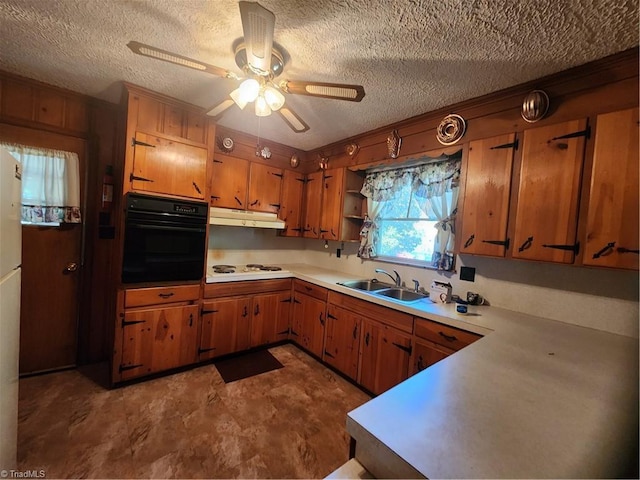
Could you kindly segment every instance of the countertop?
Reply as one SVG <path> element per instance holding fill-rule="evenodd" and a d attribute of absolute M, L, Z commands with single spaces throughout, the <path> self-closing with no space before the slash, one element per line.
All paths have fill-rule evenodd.
<path fill-rule="evenodd" d="M 637 455 L 638 423 L 638 340 L 609 333 L 488 306 L 471 307 L 468 316 L 457 315 L 454 304 L 436 304 L 427 299 L 405 304 L 341 286 L 336 282 L 356 279 L 351 275 L 306 265 L 285 265 L 286 269 L 296 278 L 408 313 L 484 335 L 480 340 L 419 373 L 349 413 L 347 419 L 347 431 L 358 443 L 372 448 L 355 457 L 377 477 L 481 478 L 599 478 L 620 475 L 626 467 L 629 453 Z"/>

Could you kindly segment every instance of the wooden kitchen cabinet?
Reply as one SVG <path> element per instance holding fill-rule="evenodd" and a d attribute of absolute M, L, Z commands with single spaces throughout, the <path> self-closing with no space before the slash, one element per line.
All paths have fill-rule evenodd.
<path fill-rule="evenodd" d="M 235 352 L 248 349 L 250 345 L 251 337 L 251 298 L 243 297 L 235 297 L 216 300 L 208 300 L 203 302 L 202 311 L 202 326 L 198 352 L 200 360 L 208 359 Z"/>
<path fill-rule="evenodd" d="M 638 270 L 639 228 L 639 140 L 639 127 L 638 108 L 626 110 L 604 114 L 597 116 L 591 182 L 587 218 L 587 228 L 583 264 Z"/>
<path fill-rule="evenodd" d="M 359 315 L 334 305 L 328 305 L 326 319 L 326 333 L 324 350 L 323 355 L 323 361 L 332 366 L 352 379 L 356 381 L 357 375 L 362 317 Z"/>
<path fill-rule="evenodd" d="M 246 160 L 229 156 L 215 155 L 213 163 L 213 168 L 212 179 L 210 189 L 210 206 L 239 209 L 243 210 L 247 209 L 247 200 L 249 168 L 250 162 Z"/>
<path fill-rule="evenodd" d="M 467 160 L 464 204 L 462 212 L 462 224 L 460 253 L 504 257 L 509 246 L 507 235 L 507 227 L 511 189 L 511 181 L 514 153 L 517 148 L 516 137 L 513 133 L 470 142 Z"/>
<path fill-rule="evenodd" d="M 322 187 L 322 202 L 320 220 L 320 227 L 319 231 L 321 239 L 330 240 L 339 240 L 341 232 L 342 212 L 344 192 L 344 169 L 342 168 L 323 170 Z"/>
<path fill-rule="evenodd" d="M 266 165 L 230 156 L 215 154 L 211 187 L 211 206 L 274 213 L 278 213 L 280 206 L 280 195 L 282 186 L 283 170 Z"/>
<path fill-rule="evenodd" d="M 302 235 L 302 213 L 303 197 L 305 182 L 305 176 L 291 170 L 284 170 L 279 214 L 279 218 L 285 222 L 285 229 L 280 232 L 280 236 L 297 237 Z"/>
<path fill-rule="evenodd" d="M 440 361 L 457 351 L 425 340 L 416 339 L 414 340 L 411 358 L 409 375 L 413 375 Z"/>
<path fill-rule="evenodd" d="M 581 179 L 586 139 L 589 133 L 586 118 L 562 123 L 525 130 L 523 136 L 522 155 L 514 234 L 511 250 L 513 258 L 536 260 L 561 263 L 572 263 L 579 247 L 577 240 L 577 221 Z"/>
<path fill-rule="evenodd" d="M 367 199 L 361 192 L 364 181 L 364 172 L 344 169 L 344 196 L 342 210 L 342 223 L 340 236 L 340 240 L 347 241 L 360 241 L 360 233 L 367 209 Z"/>
<path fill-rule="evenodd" d="M 293 308 L 291 324 L 291 338 L 299 345 L 321 359 L 323 353 L 325 332 L 327 290 L 316 285 L 296 279 L 293 283 L 294 292 L 293 299 Z"/>
<path fill-rule="evenodd" d="M 207 149 L 159 136 L 136 132 L 134 150 L 133 169 L 129 179 L 131 183 L 131 190 L 145 192 L 167 194 L 204 200 L 206 183 Z"/>
<path fill-rule="evenodd" d="M 382 323 L 368 319 L 363 319 L 360 350 L 360 369 L 357 382 L 374 394 L 380 394 L 408 378 L 409 362 L 411 351 L 411 336 Z"/>
<path fill-rule="evenodd" d="M 304 194 L 303 237 L 308 238 L 319 238 L 320 234 L 320 220 L 322 203 L 323 187 L 323 171 L 320 171 L 307 175 Z"/>
<path fill-rule="evenodd" d="M 198 305 L 188 305 L 186 306 L 169 306 L 131 310 L 124 313 L 122 324 L 122 353 L 118 380 L 122 381 L 194 363 L 197 359 L 197 339 Z"/>
<path fill-rule="evenodd" d="M 252 313 L 250 346 L 253 347 L 274 343 L 288 338 L 291 304 L 291 292 L 287 291 L 277 293 L 257 295 L 253 297 L 251 309 Z"/>

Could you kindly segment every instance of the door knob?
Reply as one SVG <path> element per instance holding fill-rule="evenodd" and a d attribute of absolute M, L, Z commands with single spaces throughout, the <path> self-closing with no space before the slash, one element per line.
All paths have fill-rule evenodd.
<path fill-rule="evenodd" d="M 77 271 L 78 267 L 78 264 L 75 262 L 71 262 L 65 267 L 64 272 L 65 273 L 69 273 Z"/>

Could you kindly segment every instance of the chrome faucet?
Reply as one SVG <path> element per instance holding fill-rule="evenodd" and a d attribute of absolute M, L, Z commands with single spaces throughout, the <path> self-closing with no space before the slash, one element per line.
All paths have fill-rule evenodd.
<path fill-rule="evenodd" d="M 419 281 L 415 279 L 412 280 L 412 281 L 414 284 L 414 290 L 415 292 L 419 292 Z"/>
<path fill-rule="evenodd" d="M 401 278 L 397 271 L 393 270 L 395 277 L 388 272 L 382 269 L 375 269 L 376 274 L 377 273 L 382 273 L 390 277 L 394 282 L 396 287 L 401 287 Z"/>

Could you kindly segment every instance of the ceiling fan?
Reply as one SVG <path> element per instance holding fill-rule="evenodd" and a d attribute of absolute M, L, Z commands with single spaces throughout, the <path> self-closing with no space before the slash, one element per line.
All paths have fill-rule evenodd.
<path fill-rule="evenodd" d="M 283 80 L 279 82 L 275 80 L 283 71 L 285 63 L 282 51 L 273 44 L 275 17 L 273 13 L 255 2 L 240 1 L 239 6 L 244 36 L 243 41 L 239 42 L 235 49 L 235 61 L 244 74 L 240 76 L 234 72 L 177 54 L 135 41 L 130 41 L 127 45 L 134 53 L 198 70 L 220 77 L 233 79 L 241 82 L 229 97 L 210 110 L 207 114 L 217 118 L 235 104 L 243 110 L 248 103 L 255 102 L 255 115 L 260 116 L 268 116 L 275 110 L 295 132 L 302 133 L 310 128 L 298 114 L 285 104 L 285 94 L 297 94 L 323 98 L 360 102 L 366 93 L 361 85 L 356 85 L 294 80 Z"/>

